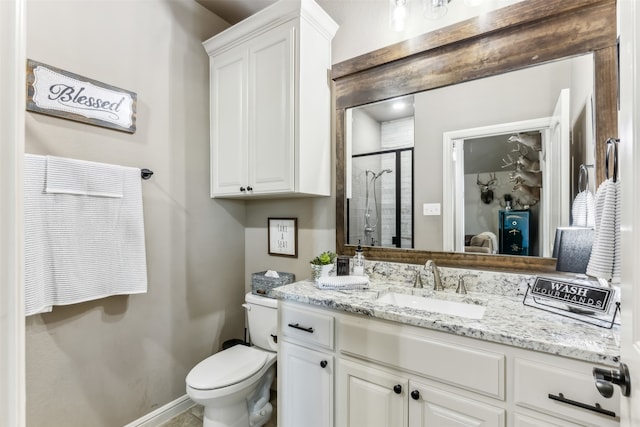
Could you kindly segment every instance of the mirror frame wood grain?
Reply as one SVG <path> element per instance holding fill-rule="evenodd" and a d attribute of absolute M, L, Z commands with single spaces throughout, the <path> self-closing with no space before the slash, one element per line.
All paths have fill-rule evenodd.
<path fill-rule="evenodd" d="M 339 254 L 351 255 L 355 254 L 355 245 L 346 244 L 345 161 L 345 109 L 378 101 L 500 74 L 551 61 L 589 53 L 593 54 L 595 79 L 594 96 L 596 157 L 596 183 L 604 181 L 604 162 L 607 137 L 617 137 L 618 66 L 617 59 L 616 0 L 527 0 L 489 13 L 482 19 L 476 17 L 354 58 L 334 65 L 332 71 L 335 101 L 336 153 L 336 249 Z M 526 272 L 555 272 L 555 259 L 500 255 L 487 255 L 376 247 L 364 247 L 366 259 L 421 264 L 430 259 L 443 266 L 477 268 Z"/>

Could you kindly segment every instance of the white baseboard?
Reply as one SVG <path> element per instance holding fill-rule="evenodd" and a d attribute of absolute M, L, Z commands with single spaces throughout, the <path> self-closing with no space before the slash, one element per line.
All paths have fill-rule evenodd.
<path fill-rule="evenodd" d="M 185 394 L 177 399 L 132 422 L 123 427 L 156 427 L 187 410 L 194 406 L 196 404 Z"/>

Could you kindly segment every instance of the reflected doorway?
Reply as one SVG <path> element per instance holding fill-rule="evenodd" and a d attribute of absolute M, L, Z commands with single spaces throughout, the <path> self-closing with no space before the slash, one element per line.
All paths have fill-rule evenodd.
<path fill-rule="evenodd" d="M 516 253 L 522 255 L 551 257 L 555 228 L 569 224 L 569 127 L 568 111 L 569 89 L 562 90 L 552 116 L 544 118 L 456 131 L 445 133 L 443 138 L 445 179 L 443 184 L 445 208 L 450 208 L 454 215 L 444 222 L 443 244 L 446 250 L 467 251 L 470 238 L 481 233 L 495 234 L 493 253 L 515 254 L 500 244 L 500 233 L 506 228 L 504 211 L 513 209 L 527 212 L 529 241 L 527 253 Z M 493 213 L 484 225 L 486 229 L 475 234 L 464 218 L 479 215 L 474 210 L 477 205 L 470 196 L 474 191 L 482 193 L 482 189 L 493 191 L 493 198 L 487 204 L 494 203 Z M 475 143 L 488 142 L 495 137 L 505 146 L 493 160 L 493 172 L 483 175 L 476 165 L 481 162 L 470 155 Z M 536 164 L 527 166 L 527 170 L 535 172 L 534 178 L 529 178 L 523 183 L 522 175 L 514 167 L 523 151 L 522 146 L 527 144 L 532 145 L 535 140 L 536 147 L 527 147 L 529 153 L 535 153 L 527 160 Z M 511 191 L 506 192 L 496 187 L 505 181 L 512 185 Z M 504 176 L 498 176 L 503 166 L 509 167 L 511 172 Z M 511 156 L 504 150 L 515 150 L 519 153 Z M 524 219 L 507 218 L 518 223 Z M 478 144 L 474 151 L 483 151 Z M 533 198 L 528 194 L 532 189 L 535 194 Z M 495 163 L 496 159 L 503 164 L 498 167 Z M 497 152 L 495 146 L 490 152 Z M 484 199 L 480 194 L 477 199 Z"/>

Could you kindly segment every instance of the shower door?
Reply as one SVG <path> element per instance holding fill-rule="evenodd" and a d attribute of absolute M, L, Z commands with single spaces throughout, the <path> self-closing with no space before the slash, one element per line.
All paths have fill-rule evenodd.
<path fill-rule="evenodd" d="M 352 197 L 347 200 L 348 219 L 347 228 L 347 243 L 390 247 L 413 248 L 413 147 L 352 155 Z"/>

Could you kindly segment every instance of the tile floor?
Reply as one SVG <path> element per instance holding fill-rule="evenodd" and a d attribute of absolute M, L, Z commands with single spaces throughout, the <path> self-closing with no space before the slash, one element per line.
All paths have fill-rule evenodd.
<path fill-rule="evenodd" d="M 197 405 L 178 415 L 160 426 L 161 427 L 202 427 L 203 419 L 203 409 L 201 405 Z M 276 392 L 272 390 L 271 393 L 271 403 L 274 409 L 270 421 L 263 427 L 277 427 L 277 396 Z"/>

